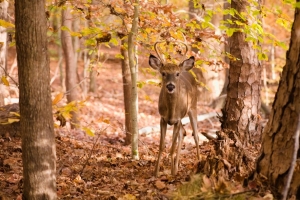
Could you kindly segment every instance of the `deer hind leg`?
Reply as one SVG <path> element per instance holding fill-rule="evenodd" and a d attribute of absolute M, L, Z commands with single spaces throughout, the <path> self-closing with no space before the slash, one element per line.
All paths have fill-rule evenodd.
<path fill-rule="evenodd" d="M 200 160 L 199 142 L 198 132 L 197 125 L 197 114 L 196 109 L 190 109 L 190 111 L 188 113 L 190 119 L 193 132 L 193 136 L 195 141 L 196 146 L 197 156 L 198 160 Z"/>
<path fill-rule="evenodd" d="M 160 127 L 161 131 L 160 132 L 160 143 L 158 157 L 157 159 L 154 173 L 155 177 L 159 176 L 158 175 L 159 169 L 159 164 L 161 159 L 161 155 L 164 149 L 165 145 L 165 139 L 167 126 L 167 122 L 165 122 L 163 118 L 161 118 L 160 123 Z"/>
<path fill-rule="evenodd" d="M 178 171 L 178 166 L 180 154 L 181 149 L 182 145 L 183 135 L 185 131 L 181 122 L 180 120 L 179 122 L 174 125 L 172 141 L 171 152 L 171 173 L 172 175 L 176 175 Z M 177 145 L 177 149 L 176 156 L 175 158 L 175 151 Z M 176 142 L 178 141 L 178 143 L 176 146 Z"/>

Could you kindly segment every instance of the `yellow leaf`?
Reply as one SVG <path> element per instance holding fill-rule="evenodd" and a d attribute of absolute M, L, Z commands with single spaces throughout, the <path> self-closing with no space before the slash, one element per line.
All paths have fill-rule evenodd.
<path fill-rule="evenodd" d="M 110 120 L 108 118 L 104 118 L 106 119 L 103 119 L 103 122 L 107 124 L 110 124 Z"/>
<path fill-rule="evenodd" d="M 6 76 L 2 76 L 1 79 L 4 85 L 9 86 L 9 83 L 7 79 L 6 80 Z"/>
<path fill-rule="evenodd" d="M 83 183 L 84 182 L 80 176 L 81 175 L 77 175 L 77 177 L 72 181 L 75 183 Z"/>
<path fill-rule="evenodd" d="M 93 133 L 95 132 L 90 129 L 86 127 L 85 127 L 81 129 L 83 130 L 87 133 L 86 134 L 93 137 L 95 134 Z"/>
<path fill-rule="evenodd" d="M 11 112 L 9 113 L 18 117 L 20 117 L 20 113 L 16 112 Z"/>
<path fill-rule="evenodd" d="M 125 200 L 136 200 L 136 197 L 133 195 L 131 194 L 127 194 L 123 196 L 122 199 Z"/>
<path fill-rule="evenodd" d="M 56 105 L 59 101 L 61 101 L 64 95 L 64 93 L 59 93 L 59 94 L 55 96 L 54 100 L 52 101 L 52 105 Z"/>
<path fill-rule="evenodd" d="M 0 26 L 4 27 L 5 28 L 10 28 L 15 27 L 15 25 L 4 20 L 0 19 Z"/>
<path fill-rule="evenodd" d="M 153 102 L 152 101 L 152 99 L 147 95 L 145 95 L 145 100 Z"/>
<path fill-rule="evenodd" d="M 10 124 L 15 122 L 19 122 L 20 120 L 21 119 L 9 118 L 8 119 L 8 123 Z"/>
<path fill-rule="evenodd" d="M 70 35 L 74 37 L 78 37 L 81 38 L 82 36 L 83 35 L 77 32 L 70 32 Z"/>

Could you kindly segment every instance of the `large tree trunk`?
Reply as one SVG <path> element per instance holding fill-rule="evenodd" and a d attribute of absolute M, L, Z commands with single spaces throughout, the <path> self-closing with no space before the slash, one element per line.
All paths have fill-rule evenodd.
<path fill-rule="evenodd" d="M 72 40 L 72 37 L 68 31 L 63 31 L 61 32 L 62 38 L 62 47 L 63 49 L 66 66 L 66 81 L 67 99 L 68 103 L 78 100 L 78 94 L 76 86 L 77 82 L 77 78 L 76 63 L 74 62 L 78 62 L 75 59 Z M 70 30 L 71 30 L 72 24 L 72 16 L 70 12 L 71 9 L 68 7 L 62 11 L 62 25 L 66 27 Z M 71 127 L 75 128 L 78 123 L 77 116 L 75 112 L 72 112 Z"/>
<path fill-rule="evenodd" d="M 52 199 L 57 199 L 56 188 L 56 156 L 52 109 L 50 86 L 50 76 L 49 61 L 47 45 L 47 23 L 45 11 L 45 0 L 19 0 L 15 2 L 16 28 L 16 43 L 18 66 L 18 70 L 20 94 L 20 126 L 22 138 L 23 182 L 24 180 L 23 193 L 23 200 Z"/>
<path fill-rule="evenodd" d="M 267 182 L 274 194 L 279 195 L 275 198 L 281 199 L 281 194 L 286 184 L 291 164 L 293 160 L 293 154 L 296 153 L 297 157 L 296 167 L 293 176 L 289 192 L 289 196 L 296 195 L 296 199 L 300 199 L 300 170 L 299 149 L 295 149 L 295 140 L 299 140 L 299 137 L 294 138 L 297 128 L 297 124 L 300 113 L 300 39 L 299 35 L 300 29 L 300 9 L 296 7 L 294 22 L 292 28 L 290 44 L 286 57 L 286 64 L 283 69 L 282 75 L 276 95 L 274 100 L 271 114 L 267 125 L 264 130 L 262 140 L 262 152 L 257 165 L 257 173 L 263 177 L 267 178 Z"/>
<path fill-rule="evenodd" d="M 6 56 L 7 50 L 7 35 L 6 28 L 0 26 L 0 78 L 5 75 L 4 70 L 7 70 L 7 65 Z M 0 3 L 0 19 L 5 20 L 7 20 L 7 13 L 8 5 L 9 5 L 8 1 L 5 0 Z M 5 94 L 9 93 L 8 92 L 6 86 L 0 81 L 0 106 L 4 106 L 4 102 Z"/>
<path fill-rule="evenodd" d="M 123 41 L 122 39 L 121 54 L 123 55 L 124 59 L 122 59 L 122 67 L 123 87 L 124 104 L 125 114 L 125 128 L 126 134 L 125 141 L 125 145 L 129 145 L 131 142 L 132 136 L 131 138 L 132 131 L 130 107 L 131 99 L 131 84 L 132 86 L 130 75 L 130 70 L 128 62 L 128 52 L 126 48 L 124 47 L 127 42 L 125 39 Z"/>
<path fill-rule="evenodd" d="M 256 136 L 261 134 L 261 126 L 259 120 L 260 103 L 261 75 L 261 65 L 258 59 L 257 53 L 252 43 L 245 40 L 247 36 L 242 32 L 234 32 L 230 40 L 230 52 L 236 59 L 230 61 L 229 78 L 229 83 L 227 89 L 227 96 L 225 105 L 222 110 L 223 116 L 221 120 L 222 124 L 221 126 L 223 131 L 227 130 L 235 132 L 242 144 L 247 144 Z M 239 12 L 247 12 L 246 8 L 250 4 L 245 0 L 231 0 L 231 7 Z M 244 21 L 237 16 L 232 17 L 233 21 Z M 234 24 L 232 28 L 244 28 Z"/>
<path fill-rule="evenodd" d="M 214 149 L 204 161 L 204 166 L 200 163 L 199 170 L 217 179 L 222 178 L 240 181 L 248 177 L 251 172 L 255 169 L 255 158 L 254 154 L 256 151 L 250 152 L 254 148 L 250 143 L 254 140 L 254 136 L 260 135 L 261 127 L 259 120 L 260 96 L 261 66 L 255 49 L 253 49 L 253 44 L 246 41 L 247 34 L 237 30 L 229 39 L 230 43 L 230 52 L 236 59 L 230 61 L 229 77 L 229 81 L 225 106 L 222 110 L 223 116 L 220 118 L 222 131 L 217 132 L 218 140 L 213 140 Z M 245 0 L 231 0 L 231 7 L 239 13 L 246 12 L 246 7 L 255 6 L 250 4 Z M 238 14 L 232 17 L 233 22 L 237 20 L 242 21 Z M 244 28 L 236 25 L 230 28 Z M 249 19 L 248 23 L 252 23 Z"/>

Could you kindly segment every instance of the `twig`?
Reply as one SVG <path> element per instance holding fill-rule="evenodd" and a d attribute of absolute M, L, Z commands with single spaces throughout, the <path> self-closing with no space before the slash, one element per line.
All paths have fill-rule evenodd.
<path fill-rule="evenodd" d="M 5 69 L 6 68 L 4 68 L 1 66 L 0 66 L 4 72 L 5 74 L 5 76 L 7 76 L 13 81 L 15 85 L 19 88 L 19 84 L 13 79 Z"/>
<path fill-rule="evenodd" d="M 81 176 L 84 170 L 92 155 L 97 143 L 99 139 L 101 134 L 99 133 L 97 138 L 96 139 L 96 140 L 93 145 L 89 155 L 88 156 L 88 157 L 83 165 L 82 169 L 79 174 Z M 107 126 L 107 127 L 100 131 L 100 132 L 104 132 L 109 126 Z"/>
<path fill-rule="evenodd" d="M 287 181 L 283 191 L 282 194 L 283 195 L 282 200 L 286 200 L 287 198 L 288 193 L 290 186 L 294 171 L 296 165 L 298 149 L 299 149 L 299 144 L 300 126 L 300 115 L 299 115 L 297 128 L 294 137 L 295 142 L 294 145 L 294 151 L 291 164 L 287 177 Z"/>
<path fill-rule="evenodd" d="M 60 57 L 59 61 L 55 70 L 54 75 L 51 79 L 50 81 L 50 85 L 52 85 L 52 84 L 55 80 L 58 75 L 56 74 L 58 74 L 58 70 L 60 65 L 62 61 L 62 57 Z"/>

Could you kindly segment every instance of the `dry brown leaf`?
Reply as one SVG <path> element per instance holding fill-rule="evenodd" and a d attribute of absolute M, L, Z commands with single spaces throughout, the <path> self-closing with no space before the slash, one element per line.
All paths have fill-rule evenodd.
<path fill-rule="evenodd" d="M 156 188 L 161 190 L 165 188 L 166 186 L 167 185 L 163 182 L 159 180 L 158 179 L 155 183 Z"/>

